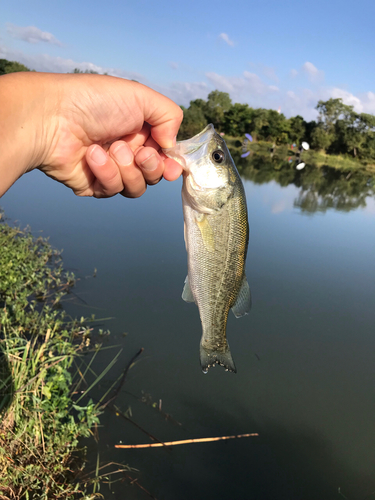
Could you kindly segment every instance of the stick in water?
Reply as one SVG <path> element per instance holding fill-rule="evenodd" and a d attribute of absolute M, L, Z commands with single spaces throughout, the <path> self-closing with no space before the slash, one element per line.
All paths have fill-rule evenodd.
<path fill-rule="evenodd" d="M 133 445 L 115 445 L 115 448 L 124 448 L 128 449 L 133 448 L 147 448 L 167 446 L 173 446 L 177 445 L 194 443 L 211 442 L 215 441 L 233 439 L 237 438 L 250 437 L 258 436 L 258 433 L 253 433 L 249 434 L 242 434 L 238 435 L 217 437 L 209 438 L 203 438 L 191 439 L 175 441 L 158 443 L 154 443 Z"/>

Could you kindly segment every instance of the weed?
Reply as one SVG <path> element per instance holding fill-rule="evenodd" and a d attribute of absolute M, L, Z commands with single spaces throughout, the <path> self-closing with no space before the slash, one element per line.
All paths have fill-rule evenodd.
<path fill-rule="evenodd" d="M 85 319 L 68 321 L 63 309 L 59 306 L 61 298 L 68 293 L 75 280 L 74 275 L 63 272 L 60 253 L 52 248 L 46 239 L 35 239 L 28 231 L 13 227 L 1 221 L 0 227 L 0 459 L 0 499 L 67 499 L 92 499 L 98 497 L 85 492 L 89 481 L 82 484 L 76 478 L 84 466 L 84 452 L 78 449 L 79 439 L 91 435 L 93 427 L 99 423 L 99 408 L 90 400 L 74 400 L 77 383 L 72 384 L 72 366 L 77 357 L 84 353 L 89 343 L 89 330 Z"/>

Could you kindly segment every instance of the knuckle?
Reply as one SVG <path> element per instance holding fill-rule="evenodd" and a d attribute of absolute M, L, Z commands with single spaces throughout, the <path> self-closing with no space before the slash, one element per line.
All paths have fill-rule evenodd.
<path fill-rule="evenodd" d="M 122 196 L 129 198 L 138 198 L 140 197 L 146 192 L 147 186 L 144 186 L 144 187 L 136 191 L 125 188 L 121 193 Z"/>

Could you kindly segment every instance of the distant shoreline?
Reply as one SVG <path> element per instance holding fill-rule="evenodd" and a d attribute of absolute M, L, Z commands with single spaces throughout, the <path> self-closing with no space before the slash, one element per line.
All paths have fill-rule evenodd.
<path fill-rule="evenodd" d="M 300 152 L 297 146 L 291 149 L 291 145 L 275 145 L 271 142 L 260 141 L 248 144 L 247 149 L 256 155 L 280 160 L 280 162 L 290 159 L 294 161 L 299 159 L 309 165 L 319 168 L 326 166 L 345 172 L 354 171 L 361 171 L 370 175 L 375 175 L 375 164 L 360 160 L 354 157 L 331 154 L 328 154 L 322 151 L 310 150 Z M 237 137 L 224 136 L 227 146 L 233 156 L 240 157 L 243 151 L 242 146 L 243 138 Z M 250 156 L 241 160 L 241 163 L 246 161 Z"/>

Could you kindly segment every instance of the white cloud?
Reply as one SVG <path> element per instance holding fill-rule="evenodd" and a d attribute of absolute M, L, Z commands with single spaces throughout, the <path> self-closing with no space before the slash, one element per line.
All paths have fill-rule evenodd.
<path fill-rule="evenodd" d="M 173 82 L 170 86 L 166 87 L 152 84 L 148 83 L 153 89 L 165 95 L 171 99 L 179 105 L 182 105 L 188 107 L 191 100 L 194 100 L 199 98 L 206 99 L 208 94 L 215 88 L 209 86 L 206 82 L 195 82 L 191 83 L 187 82 Z"/>
<path fill-rule="evenodd" d="M 147 77 L 138 73 L 114 68 L 103 67 L 90 62 L 83 62 L 51 56 L 47 54 L 29 54 L 11 49 L 0 43 L 0 58 L 17 61 L 32 69 L 40 71 L 63 73 L 70 72 L 77 68 L 83 71 L 91 70 L 119 77 L 136 80 L 151 87 L 170 98 L 180 105 L 188 106 L 190 101 L 199 98 L 206 99 L 208 94 L 213 90 L 217 89 L 221 91 L 228 92 L 233 102 L 246 103 L 255 108 L 259 107 L 274 109 L 281 107 L 281 112 L 288 117 L 299 114 L 307 120 L 315 120 L 317 116 L 316 105 L 319 100 L 327 101 L 330 97 L 343 99 L 344 104 L 352 105 L 356 111 L 375 114 L 375 92 L 370 91 L 355 95 L 344 89 L 337 87 L 329 87 L 317 84 L 310 88 L 303 87 L 290 90 L 281 85 L 269 85 L 256 74 L 246 71 L 237 76 L 228 76 L 209 71 L 202 81 L 188 82 L 174 82 L 163 86 L 150 81 Z"/>
<path fill-rule="evenodd" d="M 359 113 L 363 112 L 363 104 L 361 101 L 361 99 L 355 96 L 349 92 L 345 90 L 338 88 L 333 88 L 328 92 L 330 93 L 330 97 L 336 98 L 340 98 L 343 100 L 344 104 L 348 105 L 353 106 L 355 111 Z"/>
<path fill-rule="evenodd" d="M 226 42 L 228 45 L 233 47 L 234 45 L 234 43 L 229 37 L 226 33 L 221 33 L 219 36 L 219 38 Z"/>
<path fill-rule="evenodd" d="M 352 105 L 357 112 L 364 112 L 371 113 L 375 112 L 375 93 L 369 92 L 357 96 L 343 89 L 336 87 L 326 87 L 321 85 L 312 89 L 304 87 L 293 90 L 286 90 L 274 85 L 267 85 L 257 74 L 244 71 L 241 76 L 228 77 L 224 75 L 211 72 L 206 74 L 207 79 L 213 88 L 221 91 L 228 92 L 233 102 L 238 102 L 247 103 L 253 107 L 261 107 L 275 109 L 281 108 L 281 112 L 288 117 L 298 115 L 302 115 L 307 121 L 316 120 L 318 113 L 315 108 L 319 100 L 327 100 L 331 97 L 336 98 L 342 98 L 345 104 Z"/>
<path fill-rule="evenodd" d="M 279 82 L 279 80 L 278 76 L 277 76 L 274 68 L 266 66 L 262 66 L 261 69 L 262 72 L 265 77 L 277 83 Z"/>
<path fill-rule="evenodd" d="M 295 91 L 285 91 L 280 97 L 280 101 L 281 111 L 288 117 L 299 115 L 303 117 L 308 121 L 312 120 L 316 120 L 318 114 L 316 109 L 317 101 L 322 97 L 316 92 L 309 91 L 310 89 L 303 88 Z"/>
<path fill-rule="evenodd" d="M 361 94 L 361 101 L 363 105 L 364 109 L 363 113 L 364 112 L 372 114 L 375 114 L 375 93 L 374 93 L 370 91 L 365 93 Z"/>
<path fill-rule="evenodd" d="M 344 104 L 353 106 L 355 111 L 359 113 L 366 113 L 375 114 L 375 93 L 369 92 L 355 95 L 344 89 L 336 87 L 324 87 L 322 86 L 315 90 L 304 88 L 294 91 L 287 91 L 284 97 L 284 101 L 282 105 L 282 111 L 288 116 L 293 116 L 298 114 L 302 116 L 307 120 L 315 120 L 317 116 L 317 112 L 315 108 L 319 100 L 325 101 L 331 98 L 341 98 Z"/>
<path fill-rule="evenodd" d="M 55 45 L 62 46 L 62 44 L 55 36 L 48 32 L 43 32 L 38 28 L 34 26 L 30 26 L 26 27 L 17 26 L 11 23 L 7 23 L 7 32 L 14 38 L 19 39 L 25 41 L 29 43 L 36 43 L 43 42 Z"/>
<path fill-rule="evenodd" d="M 279 90 L 275 85 L 267 85 L 257 74 L 244 71 L 241 77 L 228 77 L 212 72 L 206 73 L 206 77 L 213 87 L 221 91 L 228 92 L 233 102 L 252 102 L 256 103 L 260 102 L 260 97 L 269 94 L 273 94 Z"/>
<path fill-rule="evenodd" d="M 215 87 L 222 91 L 228 92 L 230 93 L 234 91 L 234 88 L 236 84 L 234 77 L 230 79 L 222 75 L 213 72 L 209 72 L 205 74 L 205 75 L 211 84 Z M 239 81 L 242 79 L 238 78 L 237 80 Z"/>
<path fill-rule="evenodd" d="M 312 83 L 316 83 L 320 82 L 325 79 L 324 78 L 324 72 L 320 70 L 319 70 L 310 62 L 305 62 L 302 67 L 302 71 L 307 75 L 309 79 Z"/>
<path fill-rule="evenodd" d="M 264 93 L 267 88 L 267 86 L 260 78 L 257 74 L 248 72 L 249 71 L 244 71 L 243 75 L 250 86 L 249 89 L 250 89 L 254 92 L 261 94 Z"/>
<path fill-rule="evenodd" d="M 34 54 L 32 55 L 11 49 L 5 46 L 0 45 L 0 57 L 17 61 L 25 65 L 29 68 L 37 71 L 63 73 L 71 72 L 76 68 L 77 68 L 83 71 L 87 70 L 95 71 L 99 73 L 103 73 L 105 72 L 113 76 L 136 80 L 146 84 L 147 82 L 143 76 L 135 72 L 125 71 L 113 68 L 102 67 L 90 62 L 80 62 L 70 59 L 66 59 L 59 57 L 54 57 L 47 54 Z"/>

